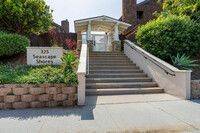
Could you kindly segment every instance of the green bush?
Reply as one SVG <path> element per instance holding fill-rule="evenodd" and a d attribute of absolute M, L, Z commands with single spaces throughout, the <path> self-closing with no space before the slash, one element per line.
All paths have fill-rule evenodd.
<path fill-rule="evenodd" d="M 78 82 L 77 76 L 75 72 L 69 73 L 65 73 L 65 67 L 61 66 L 17 66 L 13 68 L 13 67 L 5 65 L 1 65 L 0 68 L 0 84 L 17 84 L 15 83 L 24 84 L 35 84 L 54 83 L 58 83 L 73 84 L 77 84 Z"/>
<path fill-rule="evenodd" d="M 2 32 L 0 32 L 0 56 L 9 56 L 14 55 L 19 53 L 24 52 L 26 51 L 26 47 L 29 46 L 30 46 L 30 42 L 29 39 L 23 36 L 15 34 L 9 34 Z"/>
<path fill-rule="evenodd" d="M 181 16 L 169 15 L 165 18 L 161 16 L 156 20 L 153 20 L 149 22 L 145 25 L 139 27 L 137 34 L 136 32 L 136 37 L 138 41 L 137 44 L 144 49 L 156 56 L 160 58 L 165 60 L 169 60 L 170 58 L 169 54 L 170 55 L 174 56 L 178 53 L 182 55 L 183 54 L 194 56 L 200 54 L 200 25 L 195 23 L 194 21 L 190 20 L 190 18 L 186 16 Z"/>

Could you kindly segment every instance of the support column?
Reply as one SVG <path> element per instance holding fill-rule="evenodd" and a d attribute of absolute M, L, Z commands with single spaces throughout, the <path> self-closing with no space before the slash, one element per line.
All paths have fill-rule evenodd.
<path fill-rule="evenodd" d="M 88 26 L 87 39 L 87 46 L 89 47 L 89 51 L 92 52 L 93 50 L 93 45 L 94 47 L 93 41 L 91 35 L 91 21 L 89 21 Z"/>
<path fill-rule="evenodd" d="M 112 43 L 112 51 L 116 52 L 120 52 L 121 50 L 121 41 L 119 40 L 120 41 L 115 41 L 115 39 Z"/>
<path fill-rule="evenodd" d="M 80 55 L 82 44 L 82 36 L 81 31 L 78 31 L 77 34 L 77 49 L 78 55 Z"/>
<path fill-rule="evenodd" d="M 119 34 L 118 27 L 119 23 L 118 22 L 115 26 L 114 40 L 113 42 L 112 40 L 112 51 L 118 52 L 121 51 L 121 41 L 119 39 Z"/>
<path fill-rule="evenodd" d="M 89 48 L 89 52 L 92 52 L 93 51 L 94 41 L 92 40 L 87 40 L 87 45 Z"/>
<path fill-rule="evenodd" d="M 119 41 L 119 39 L 118 26 L 119 25 L 118 22 L 115 26 L 115 32 L 114 37 L 114 41 Z"/>
<path fill-rule="evenodd" d="M 89 21 L 88 26 L 87 39 L 88 40 L 92 40 L 91 35 L 91 21 Z"/>

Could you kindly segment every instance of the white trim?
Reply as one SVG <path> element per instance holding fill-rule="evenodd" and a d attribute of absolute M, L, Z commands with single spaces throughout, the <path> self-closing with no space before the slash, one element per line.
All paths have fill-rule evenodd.
<path fill-rule="evenodd" d="M 74 23 L 76 24 L 90 21 L 99 20 L 104 19 L 107 20 L 105 19 L 110 20 L 116 22 L 120 24 L 127 25 L 125 26 L 130 26 L 132 25 L 118 20 L 104 15 L 105 16 L 94 17 L 85 19 L 75 20 Z"/>

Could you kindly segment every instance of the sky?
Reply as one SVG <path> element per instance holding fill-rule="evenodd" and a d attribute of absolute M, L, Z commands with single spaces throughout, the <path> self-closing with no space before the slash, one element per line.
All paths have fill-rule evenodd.
<path fill-rule="evenodd" d="M 68 19 L 68 20 L 70 24 L 70 32 L 74 32 L 74 20 L 82 19 L 92 17 L 104 15 L 112 17 L 118 19 L 121 17 L 122 13 L 122 0 L 45 0 L 47 5 L 49 5 L 52 10 L 53 8 L 53 16 L 54 22 L 60 25 L 62 20 L 64 20 Z M 140 2 L 141 0 L 137 1 Z"/>

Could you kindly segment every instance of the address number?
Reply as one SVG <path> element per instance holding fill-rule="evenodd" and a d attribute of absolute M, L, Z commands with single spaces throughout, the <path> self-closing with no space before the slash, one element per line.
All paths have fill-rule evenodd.
<path fill-rule="evenodd" d="M 41 50 L 41 54 L 49 54 L 49 50 Z"/>

